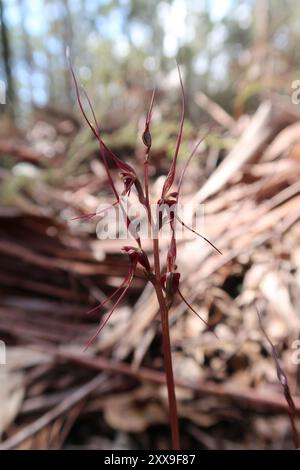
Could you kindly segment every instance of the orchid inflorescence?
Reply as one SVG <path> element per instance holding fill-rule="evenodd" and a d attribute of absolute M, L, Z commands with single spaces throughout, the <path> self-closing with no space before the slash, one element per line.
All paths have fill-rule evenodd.
<path fill-rule="evenodd" d="M 92 104 L 85 90 L 79 87 L 74 70 L 70 61 L 70 68 L 74 83 L 78 105 L 85 120 L 99 144 L 99 154 L 105 170 L 109 184 L 116 200 L 109 207 L 119 207 L 122 213 L 131 237 L 134 239 L 136 246 L 125 246 L 121 249 L 129 257 L 129 267 L 126 277 L 112 295 L 87 313 L 91 313 L 97 311 L 113 299 L 117 299 L 94 335 L 88 342 L 87 347 L 91 345 L 105 326 L 131 286 L 137 266 L 141 267 L 145 276 L 154 286 L 158 299 L 162 321 L 163 343 L 169 399 L 171 428 L 174 448 L 179 448 L 179 437 L 176 404 L 170 346 L 168 319 L 168 312 L 176 293 L 190 310 L 200 318 L 210 330 L 209 325 L 190 304 L 185 298 L 179 287 L 180 281 L 180 275 L 176 263 L 177 254 L 176 231 L 177 222 L 203 239 L 217 251 L 221 253 L 212 243 L 181 220 L 177 213 L 177 206 L 184 177 L 189 164 L 206 135 L 198 142 L 187 159 L 178 181 L 177 190 L 173 189 L 176 177 L 177 163 L 182 139 L 185 116 L 185 97 L 181 74 L 178 64 L 177 65 L 181 91 L 182 108 L 179 128 L 174 155 L 159 198 L 156 205 L 160 215 L 159 220 L 154 220 L 150 205 L 149 182 L 149 162 L 152 143 L 151 128 L 151 120 L 155 94 L 155 90 L 153 91 L 149 108 L 146 117 L 142 140 L 145 146 L 144 171 L 144 178 L 142 183 L 135 169 L 130 165 L 122 161 L 104 142 Z M 123 205 L 123 197 L 129 197 L 134 187 L 140 203 L 146 209 L 153 245 L 154 266 L 152 267 L 148 256 L 142 247 L 141 239 L 137 231 L 132 228 L 131 221 Z M 162 273 L 161 268 L 159 241 L 159 233 L 164 223 L 164 215 L 168 215 L 167 222 L 170 228 L 170 240 L 167 252 L 166 267 Z M 118 170 L 124 186 L 122 194 L 118 193 L 110 171 L 109 163 L 114 165 Z M 90 219 L 96 216 L 103 216 L 107 209 L 77 217 L 75 219 Z M 89 118 L 82 101 L 82 92 L 85 98 L 93 120 Z M 169 209 L 168 214 L 164 214 L 165 208 Z"/>

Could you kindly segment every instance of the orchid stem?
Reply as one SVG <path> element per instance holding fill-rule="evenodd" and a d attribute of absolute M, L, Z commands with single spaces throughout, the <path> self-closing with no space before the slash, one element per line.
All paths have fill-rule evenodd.
<path fill-rule="evenodd" d="M 175 390 L 175 386 L 173 370 L 170 339 L 168 315 L 168 311 L 160 281 L 160 265 L 159 242 L 158 238 L 153 237 L 153 244 L 154 264 L 156 281 L 154 286 L 159 304 L 161 318 L 163 345 L 164 362 L 168 394 L 170 427 L 172 436 L 172 450 L 180 450 L 180 442 L 178 418 L 177 406 Z"/>

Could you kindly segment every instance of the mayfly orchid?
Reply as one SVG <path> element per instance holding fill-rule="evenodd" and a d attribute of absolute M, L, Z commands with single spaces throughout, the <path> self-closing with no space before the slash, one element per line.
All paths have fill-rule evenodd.
<path fill-rule="evenodd" d="M 176 221 L 202 238 L 220 253 L 218 249 L 207 239 L 185 224 L 179 217 L 176 210 L 183 180 L 187 167 L 206 135 L 199 141 L 188 158 L 182 171 L 176 192 L 173 188 L 176 178 L 176 170 L 183 132 L 186 105 L 182 78 L 179 65 L 177 65 L 181 90 L 181 96 L 182 108 L 179 128 L 174 155 L 162 189 L 161 196 L 155 207 L 160 211 L 164 206 L 170 208 L 170 214 L 168 222 L 170 227 L 170 237 L 166 260 L 162 271 L 161 264 L 161 254 L 159 244 L 159 233 L 163 224 L 161 217 L 156 222 L 151 210 L 149 184 L 149 167 L 152 142 L 151 129 L 151 121 L 155 95 L 155 88 L 151 96 L 150 104 L 146 117 L 142 140 L 145 147 L 144 172 L 144 178 L 142 183 L 134 167 L 120 159 L 104 142 L 94 108 L 88 95 L 84 89 L 80 88 L 68 52 L 67 54 L 71 73 L 74 81 L 76 98 L 81 112 L 92 133 L 99 143 L 99 154 L 105 170 L 108 182 L 115 198 L 114 202 L 106 208 L 98 212 L 75 217 L 75 219 L 90 219 L 96 216 L 104 216 L 109 209 L 119 207 L 123 214 L 129 234 L 134 240 L 137 246 L 126 245 L 121 249 L 129 258 L 129 266 L 127 274 L 117 289 L 102 302 L 87 312 L 91 314 L 110 303 L 112 304 L 99 327 L 86 346 L 86 348 L 92 344 L 106 325 L 130 288 L 138 266 L 142 271 L 146 279 L 152 283 L 156 293 L 161 318 L 163 350 L 168 396 L 170 423 L 173 449 L 180 449 L 180 444 L 177 407 L 175 392 L 168 317 L 170 308 L 177 294 L 189 309 L 194 313 L 210 328 L 209 324 L 199 315 L 185 298 L 179 288 L 180 276 L 176 263 L 177 254 L 176 233 Z M 123 204 L 123 196 L 129 198 L 134 187 L 139 201 L 146 210 L 150 236 L 152 243 L 152 250 L 150 259 L 144 249 L 138 231 L 132 228 L 131 220 Z M 111 173 L 111 167 L 117 168 L 123 183 L 123 191 L 119 194 Z M 90 119 L 82 101 L 83 94 L 92 118 Z"/>

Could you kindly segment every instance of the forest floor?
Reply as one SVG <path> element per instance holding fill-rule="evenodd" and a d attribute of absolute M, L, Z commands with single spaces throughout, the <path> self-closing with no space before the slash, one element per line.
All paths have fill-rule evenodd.
<path fill-rule="evenodd" d="M 96 236 L 97 219 L 77 220 L 73 218 L 96 210 L 99 204 L 113 202 L 97 152 L 97 147 L 86 129 L 80 130 L 72 118 L 45 115 L 33 120 L 26 132 L 12 134 L 10 140 L 0 136 L 0 244 L 1 260 L 0 283 L 0 338 L 6 343 L 6 365 L 0 365 L 0 449 L 166 449 L 170 444 L 158 308 L 152 288 L 139 271 L 129 293 L 92 346 L 83 352 L 86 343 L 96 330 L 106 309 L 87 315 L 87 311 L 102 301 L 120 285 L 128 270 L 127 256 L 120 252 L 125 240 L 99 240 Z M 221 256 L 208 244 L 188 232 L 178 246 L 178 262 L 182 276 L 181 289 L 193 306 L 209 324 L 209 329 L 177 298 L 170 310 L 171 336 L 183 448 L 216 449 L 282 449 L 294 447 L 287 405 L 277 375 L 272 350 L 258 319 L 256 308 L 260 311 L 265 331 L 276 347 L 281 365 L 287 376 L 298 416 L 300 412 L 300 378 L 295 341 L 299 338 L 300 286 L 300 110 L 275 95 L 262 103 L 252 116 L 244 115 L 235 120 L 218 109 L 208 107 L 216 124 L 187 171 L 181 199 L 204 205 L 203 234 L 223 252 Z M 143 151 L 138 138 L 127 141 L 112 134 L 107 137 L 114 150 L 123 158 L 142 167 Z M 151 178 L 154 198 L 170 163 L 164 142 L 151 155 Z M 145 241 L 145 249 L 151 257 L 151 244 Z M 165 258 L 167 244 L 162 241 L 162 253 Z M 195 137 L 184 145 L 191 148 Z"/>

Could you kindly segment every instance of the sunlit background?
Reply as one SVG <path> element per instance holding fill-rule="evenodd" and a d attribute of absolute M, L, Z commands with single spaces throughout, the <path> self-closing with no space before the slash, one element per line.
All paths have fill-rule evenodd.
<path fill-rule="evenodd" d="M 83 1 L 1 0 L 2 49 L 0 63 L 0 77 L 7 83 L 8 95 L 6 112 L 14 113 L 18 119 L 35 106 L 49 106 L 62 109 L 71 109 L 74 103 L 74 93 L 66 63 L 65 50 L 69 46 L 81 82 L 86 85 L 100 105 L 98 111 L 103 113 L 109 102 L 111 114 L 121 109 L 138 106 L 141 95 L 155 84 L 164 92 L 177 86 L 177 77 L 174 73 L 175 57 L 182 66 L 187 96 L 189 117 L 199 119 L 199 108 L 194 104 L 198 90 L 207 93 L 231 111 L 240 112 L 239 106 L 261 91 L 264 84 L 278 88 L 291 86 L 285 74 L 296 73 L 300 52 L 297 44 L 300 34 L 299 17 L 296 0 L 172 0 L 168 1 L 148 0 L 87 0 Z"/>

